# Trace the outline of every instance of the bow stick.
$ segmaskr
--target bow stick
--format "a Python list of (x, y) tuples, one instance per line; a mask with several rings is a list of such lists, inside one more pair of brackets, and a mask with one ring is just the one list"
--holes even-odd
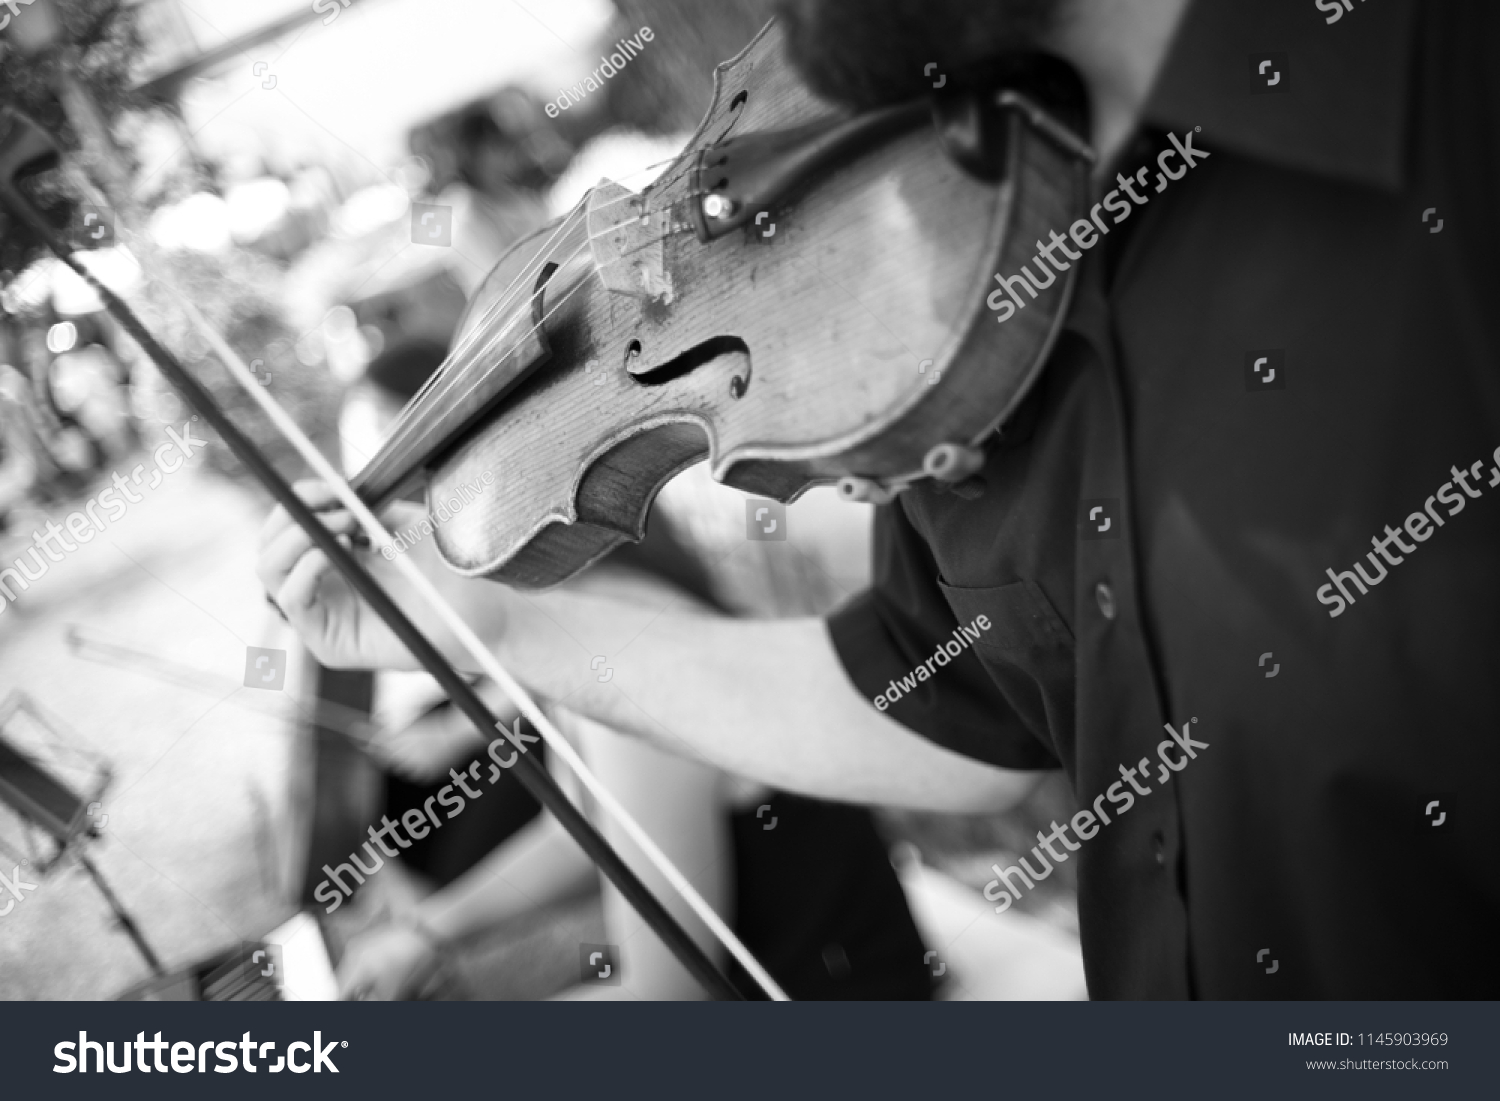
[[(95, 289), (110, 312), (154, 362), (171, 384), (220, 436), (239, 461), (259, 480), (485, 737), (497, 729), (515, 744), (519, 780), (556, 818), (686, 968), (715, 998), (736, 999), (744, 997), (565, 795), (541, 763), (491, 714), (486, 705), (365, 569), (312, 512), (252, 442), (232, 422), (207, 391), (145, 327), (128, 305), (75, 258), (72, 250), (19, 191), (16, 182), (24, 170), (57, 155), (50, 138), (30, 119), (9, 108), (0, 112), (0, 201), (70, 268)], [(394, 563), (481, 668), (490, 676), (729, 952), (773, 1000), (789, 1000), (767, 972), (606, 787), (602, 785), (525, 689), (515, 680), (416, 566), (398, 553)], [(361, 524), (376, 549), (395, 546), (391, 535), (289, 416), (259, 383), (234, 350), (178, 291), (167, 288), (243, 388)]]

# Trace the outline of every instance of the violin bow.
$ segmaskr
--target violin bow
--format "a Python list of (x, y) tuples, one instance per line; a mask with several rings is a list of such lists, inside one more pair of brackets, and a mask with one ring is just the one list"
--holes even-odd
[[(555, 817), (685, 967), (716, 999), (739, 1000), (743, 995), (562, 791), (539, 759), (496, 719), (473, 689), (411, 621), (373, 577), (316, 516), (253, 443), (234, 424), (209, 393), (151, 333), (126, 303), (76, 259), (70, 246), (35, 209), (17, 185), (25, 169), (39, 167), (58, 152), (50, 137), (20, 111), (0, 109), (0, 202), (63, 262), (98, 293), (108, 309), (178, 392), (218, 434), (238, 460), (261, 483), (486, 738), (497, 730), (514, 744), (518, 779)], [(790, 1000), (741, 941), (591, 770), (524, 688), (515, 680), (433, 585), (405, 555), (394, 554), (395, 566), (451, 631), (480, 668), (493, 679), (598, 802), (772, 1001)], [(158, 276), (156, 282), (166, 288), (233, 376), (314, 471), (357, 518), (376, 549), (395, 548), (393, 537), (222, 337), (177, 289)]]

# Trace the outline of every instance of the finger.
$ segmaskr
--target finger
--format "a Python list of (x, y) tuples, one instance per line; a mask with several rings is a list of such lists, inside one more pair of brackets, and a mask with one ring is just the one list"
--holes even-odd
[(293, 484), (292, 488), (305, 505), (314, 511), (323, 511), (338, 505), (341, 501), (331, 484), (318, 479), (304, 479)]
[(311, 539), (300, 527), (291, 527), (281, 533), (277, 539), (259, 553), (256, 563), (256, 572), (266, 592), (273, 595), (284, 585), (286, 577), (307, 552), (315, 547)]
[(267, 593), (274, 595), (284, 582), (286, 575), (306, 551), (313, 546), (312, 541), (300, 527), (293, 525), (283, 527), (279, 532), (269, 535), (257, 553), (255, 568), (256, 575)]
[[(291, 488), (303, 502), (314, 511), (321, 511), (339, 502), (328, 483), (310, 479), (296, 482)], [(295, 524), (285, 507), (279, 504), (272, 509), (260, 531), (259, 547), (264, 547), (280, 535), (287, 527)]]
[[(285, 576), (314, 544), (310, 536), (297, 524), (284, 529), (260, 551), (257, 561), (257, 573), (268, 592), (275, 592), (284, 582)], [(336, 511), (320, 515), (320, 519), (328, 529), (337, 535), (349, 535), (358, 524), (349, 512)]]
[(273, 596), (279, 606), (295, 622), (306, 619), (310, 613), (316, 610), (318, 588), (323, 576), (332, 569), (331, 562), (321, 550), (315, 548), (308, 551), (297, 561)]
[(359, 1000), (357, 995), (367, 983), (366, 969), (358, 956), (351, 951), (347, 951), (336, 972), (336, 981), (339, 997), (346, 1000)]
[(388, 528), (398, 527), (409, 520), (414, 512), (410, 503), (403, 501), (395, 501), (385, 506), (377, 515), (382, 525)]
[(341, 987), (339, 992), (342, 1000), (361, 1001), (372, 1000), (371, 995), (372, 985), (367, 981), (362, 980), (347, 987)]
[(273, 540), (292, 523), (290, 516), (284, 507), (278, 504), (270, 512), (261, 526), (258, 541), (258, 549), (262, 549)]

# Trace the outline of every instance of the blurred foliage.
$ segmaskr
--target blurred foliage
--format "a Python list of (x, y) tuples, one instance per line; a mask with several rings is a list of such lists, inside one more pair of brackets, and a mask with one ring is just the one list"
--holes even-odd
[[(272, 261), (238, 248), (218, 254), (161, 251), (150, 245), (141, 231), (148, 212), (135, 196), (137, 165), (128, 147), (122, 148), (118, 138), (158, 105), (134, 98), (129, 91), (146, 46), (141, 37), (137, 6), (127, 0), (41, 0), (20, 10), (0, 37), (0, 103), (22, 111), (55, 137), (65, 164), (26, 181), (26, 192), (59, 230), (68, 224), (81, 179), (115, 194), (121, 236), (144, 266), (148, 277), (132, 303), (160, 342), (174, 352), (253, 442), (286, 474), (298, 477), (305, 467), (188, 323), (184, 315), (149, 278), (158, 274), (189, 295), (201, 312), (268, 384), (270, 391), (321, 446), (332, 446), (340, 395), (319, 354), (308, 367), (295, 356), (299, 333), (291, 330), (280, 302), (284, 270)], [(33, 235), (0, 217), (0, 283), (23, 271), (45, 251)], [(191, 412), (165, 395), (170, 389), (141, 352), (133, 364), (134, 387), (149, 394), (148, 405), (159, 411), (158, 421), (180, 424)], [(198, 430), (208, 441), (207, 464), (220, 472), (242, 478), (247, 474), (212, 431)], [(157, 181), (160, 194), (192, 192), (203, 185), (190, 163), (176, 169), (191, 178)]]
[[(60, 92), (65, 78), (82, 87), (99, 107), (106, 125), (135, 105), (129, 93), (133, 69), (142, 51), (134, 6), (125, 0), (39, 0), (10, 14), (10, 23), (0, 35), (0, 104), (20, 111), (38, 122), (67, 154), (79, 150), (81, 141), (64, 108)], [(28, 232), (0, 217), (0, 273), (21, 271), (42, 252), (41, 244)], [(55, 226), (66, 226), (71, 206), (54, 170), (35, 180), (30, 188), (34, 199)]]
[[(295, 351), (300, 334), (287, 325), (277, 299), (282, 270), (273, 262), (238, 248), (222, 256), (190, 252), (154, 252), (142, 259), (173, 286), (188, 294), (199, 311), (247, 363), (273, 396), (326, 452), (334, 455), (340, 390), (321, 361), (310, 367), (300, 362)], [(305, 464), (225, 368), (170, 297), (157, 286), (149, 284), (134, 304), (148, 328), (211, 393), (219, 405), (287, 478), (305, 477)], [(214, 433), (201, 428), (198, 435), (209, 440), (208, 466), (222, 473), (242, 480), (249, 475)], [(149, 387), (163, 394), (170, 388), (142, 358), (141, 376), (150, 379)]]
[[(95, 99), (112, 116), (133, 105), (129, 93), (133, 69), (143, 47), (136, 26), (134, 5), (122, 0), (39, 0), (39, 4), (11, 16), (11, 24), (0, 36), (0, 101), (22, 110), (44, 126), (68, 150), (79, 146), (57, 94), (57, 76), (62, 67), (82, 82)], [(56, 22), (59, 41), (70, 44), (71, 49), (26, 50), (25, 21), (41, 18), (44, 12)]]

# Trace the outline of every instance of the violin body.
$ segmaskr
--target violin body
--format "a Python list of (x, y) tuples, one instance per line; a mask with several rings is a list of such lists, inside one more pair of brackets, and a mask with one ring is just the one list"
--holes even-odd
[[(1044, 364), (1069, 303), (1072, 271), (1059, 277), (1001, 325), (986, 299), (1055, 230), (1065, 233), (1087, 204), (1088, 152), (1023, 100), (954, 106), (935, 126), (930, 104), (859, 119), (811, 94), (783, 58), (781, 33), (773, 22), (736, 58), (718, 68), (713, 107), (681, 156), (639, 195), (605, 180), (571, 213), (513, 248), (475, 294), (444, 366), (404, 412), (385, 447), (353, 481), (365, 500), (378, 504), (421, 475), (427, 479), (430, 509), (460, 497), (464, 506), (435, 528), (440, 553), (458, 572), (536, 589), (564, 580), (624, 541), (642, 538), (651, 501), (668, 478), (707, 456), (715, 478), (745, 491), (788, 502), (813, 484), (837, 482), (848, 497), (882, 500), (920, 476), (960, 480), (972, 468), (963, 462), (1018, 406)], [(982, 157), (972, 149), (979, 128), (989, 132)], [(476, 498), (460, 491), (488, 481)]]

